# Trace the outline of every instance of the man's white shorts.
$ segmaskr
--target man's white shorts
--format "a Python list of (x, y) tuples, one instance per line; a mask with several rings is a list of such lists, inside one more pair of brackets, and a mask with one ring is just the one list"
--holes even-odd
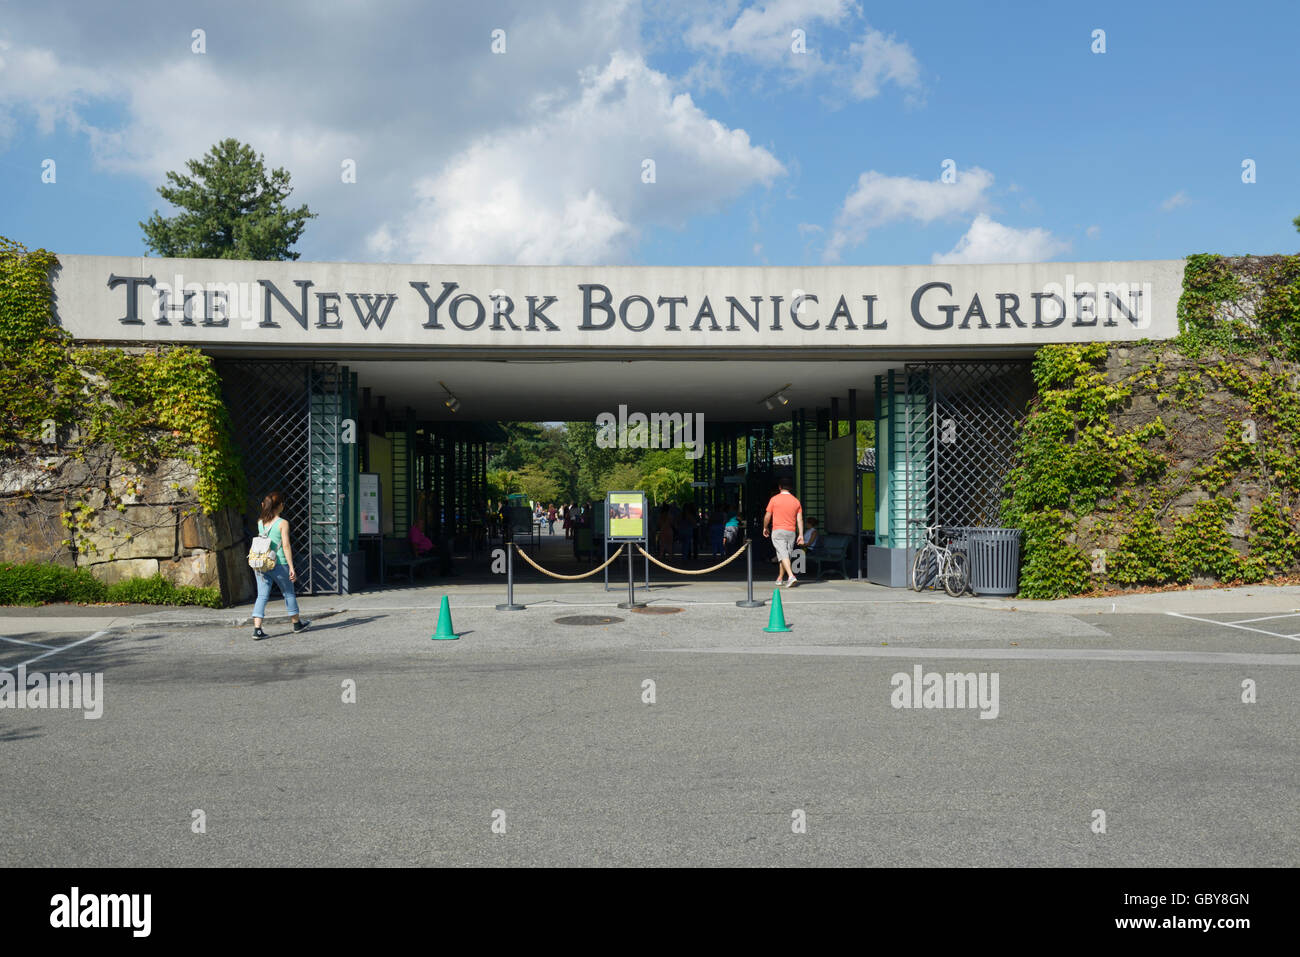
[(772, 530), (771, 538), (778, 560), (790, 560), (797, 536), (796, 530)]

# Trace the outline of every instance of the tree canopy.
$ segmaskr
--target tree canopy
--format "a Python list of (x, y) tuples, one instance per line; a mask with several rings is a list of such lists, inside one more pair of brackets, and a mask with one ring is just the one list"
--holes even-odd
[(229, 137), (214, 145), (202, 159), (186, 161), (188, 175), (170, 171), (165, 174), (169, 184), (157, 188), (162, 198), (182, 212), (164, 219), (157, 210), (147, 222), (140, 222), (146, 244), (153, 253), (165, 257), (255, 260), (298, 260), (299, 253), (291, 249), (305, 230), (306, 221), (315, 216), (305, 204), (292, 209), (285, 205), (291, 191), (289, 172), (282, 167), (267, 172), (262, 154)]

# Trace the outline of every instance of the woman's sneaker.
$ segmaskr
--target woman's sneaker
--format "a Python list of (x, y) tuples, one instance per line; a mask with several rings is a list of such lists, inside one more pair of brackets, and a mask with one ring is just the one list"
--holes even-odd
[(307, 620), (301, 620), (293, 623), (293, 632), (298, 633), (305, 630), (310, 626), (311, 622)]
[(253, 640), (262, 640), (268, 637), (268, 636), (261, 627), (254, 629), (253, 636)]

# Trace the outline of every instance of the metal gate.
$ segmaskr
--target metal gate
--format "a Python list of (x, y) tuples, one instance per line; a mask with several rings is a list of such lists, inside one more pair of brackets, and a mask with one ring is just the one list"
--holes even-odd
[(341, 592), (340, 555), (347, 495), (346, 461), (341, 451), (341, 428), (346, 409), (345, 394), (349, 381), (347, 371), (334, 363), (285, 360), (221, 360), (216, 363), (250, 495), (245, 515), (248, 531), (254, 529), (261, 497), (271, 490), (280, 490), (287, 500), (284, 513), (299, 550), (295, 563), (300, 593)]
[(1011, 466), (1016, 432), (1033, 391), (1028, 361), (969, 361), (951, 360), (905, 366), (906, 394), (903, 419), (904, 442), (916, 467), (906, 469), (907, 516), (946, 525), (987, 527), (998, 525), (1005, 478)]

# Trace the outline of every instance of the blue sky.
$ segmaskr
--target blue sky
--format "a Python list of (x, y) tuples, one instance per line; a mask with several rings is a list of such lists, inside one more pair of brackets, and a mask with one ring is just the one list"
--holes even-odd
[[(1290, 220), (1300, 212), (1296, 3), (979, 3), (855, 4), (842, 0), (694, 3), (683, 0), (539, 0), (462, 5), (348, 0), (323, 15), (316, 3), (73, 4), (54, 10), (0, 0), (0, 234), (60, 253), (144, 254), (138, 222), (163, 205), (155, 191), (163, 176), (226, 135), (239, 137), (294, 174), (295, 197), (319, 212), (298, 247), (303, 259), (418, 262), (621, 263), (720, 265), (1162, 259), (1204, 251), (1235, 253), (1295, 252), (1300, 240)], [(341, 182), (345, 160), (356, 161), (356, 183)], [(1241, 182), (1246, 159), (1255, 161), (1256, 183)], [(55, 183), (40, 180), (45, 160), (55, 160)], [(1092, 52), (1096, 29), (1105, 30), (1105, 53)], [(490, 49), (495, 29), (504, 30), (504, 53)], [(793, 31), (803, 30), (804, 52), (791, 50)], [(644, 160), (654, 159), (654, 182), (644, 182)], [(204, 30), (204, 52), (194, 50), (195, 29)], [(957, 181), (939, 181), (949, 159)]]

